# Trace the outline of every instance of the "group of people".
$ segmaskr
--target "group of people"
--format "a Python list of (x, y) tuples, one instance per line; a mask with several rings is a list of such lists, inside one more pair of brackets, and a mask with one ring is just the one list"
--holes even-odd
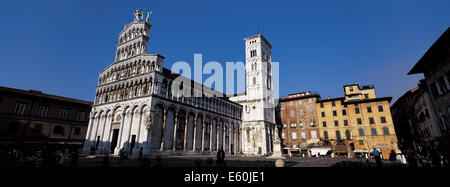
[(415, 151), (412, 149), (407, 149), (405, 152), (407, 156), (408, 164), (409, 167), (448, 167), (448, 160), (445, 156), (445, 155), (440, 153), (437, 147), (433, 147), (429, 152), (423, 154), (419, 154)]
[(62, 147), (49, 147), (45, 146), (40, 148), (32, 148), (10, 147), (2, 147), (0, 150), (0, 160), (8, 164), (9, 165), (13, 165), (21, 167), (63, 167), (66, 160), (70, 158), (70, 166), (75, 167), (78, 165), (79, 157), (78, 153), (75, 149), (71, 151), (70, 149)]
[[(444, 156), (440, 153), (436, 147), (434, 147), (426, 156), (422, 156), (422, 155), (416, 153), (413, 149), (409, 149), (405, 150), (404, 155), (406, 155), (406, 160), (408, 167), (448, 167), (448, 163)], [(399, 163), (405, 163), (403, 160), (405, 159), (403, 154), (398, 154), (393, 150), (392, 149), (389, 155), (389, 161)], [(378, 150), (374, 148), (372, 152), (371, 153), (375, 160), (378, 168), (382, 166), (382, 153)]]

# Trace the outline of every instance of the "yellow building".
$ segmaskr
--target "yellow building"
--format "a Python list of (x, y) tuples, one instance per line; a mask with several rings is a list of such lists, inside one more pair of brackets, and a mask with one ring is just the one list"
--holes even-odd
[(389, 104), (392, 98), (390, 97), (383, 97), (377, 98), (373, 86), (365, 86), (361, 87), (356, 83), (344, 86), (345, 97), (322, 99), (317, 101), (316, 105), (320, 135), (323, 146), (329, 145), (333, 148), (335, 155), (359, 156), (363, 153), (370, 153), (375, 148), (382, 152), (383, 159), (389, 159), (389, 153), (393, 150), (398, 153), (400, 152), (397, 146), (397, 139), (390, 111)]

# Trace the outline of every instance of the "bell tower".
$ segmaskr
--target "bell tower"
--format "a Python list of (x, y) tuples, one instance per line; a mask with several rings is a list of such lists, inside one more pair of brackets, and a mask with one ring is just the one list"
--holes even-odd
[(149, 22), (151, 12), (148, 12), (147, 17), (145, 21), (143, 19), (143, 10), (136, 10), (135, 15), (134, 21), (129, 24), (125, 24), (123, 30), (119, 34), (118, 42), (116, 52), (115, 62), (117, 62), (128, 59), (137, 55), (143, 54), (147, 54), (148, 43), (150, 35), (149, 36), (151, 25)]
[(265, 98), (272, 95), (273, 91), (272, 84), (271, 56), (271, 49), (272, 47), (262, 34), (258, 34), (244, 39), (245, 41), (246, 54), (247, 90), (247, 95), (251, 98), (256, 99), (260, 99)]
[(242, 105), (244, 109), (242, 113), (243, 119), (243, 134), (241, 138), (243, 145), (243, 153), (250, 155), (275, 155), (273, 154), (280, 155), (277, 146), (277, 131), (275, 122), (274, 103), (272, 76), (271, 44), (265, 39), (263, 35), (258, 33), (258, 34), (245, 38), (246, 74), (246, 95), (238, 95), (229, 99)]

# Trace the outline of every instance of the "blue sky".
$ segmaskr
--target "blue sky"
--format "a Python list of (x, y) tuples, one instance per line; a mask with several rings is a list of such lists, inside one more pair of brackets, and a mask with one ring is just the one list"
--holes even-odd
[(134, 12), (137, 8), (154, 11), (150, 20), (152, 25), (149, 52), (161, 54), (166, 57), (163, 67), (170, 68), (174, 62), (182, 60), (193, 64), (193, 53), (203, 53), (203, 62), (216, 61), (223, 63), (230, 61), (244, 61), (245, 52), (243, 38), (256, 34), (258, 29), (272, 44), (272, 60), (280, 63), (280, 95), (310, 90), (319, 92), (324, 97), (343, 97), (343, 85), (357, 82), (361, 84), (374, 84), (378, 96), (392, 96), (395, 100), (409, 89), (414, 88), (423, 75), (408, 76), (407, 73), (433, 43), (450, 26), (450, 0), (420, 1), (409, 0), (405, 1), (380, 0), (372, 1), (327, 1), (323, 0), (311, 1), (176, 1), (96, 1), (88, 0), (54, 1), (47, 0), (35, 1), (17, 1), (3, 1), (0, 10), (0, 16), (2, 43), (0, 47), (1, 66), (0, 71), (0, 85), (23, 89), (36, 89), (47, 93), (93, 101), (98, 72), (113, 62), (118, 35), (124, 24), (132, 21)]

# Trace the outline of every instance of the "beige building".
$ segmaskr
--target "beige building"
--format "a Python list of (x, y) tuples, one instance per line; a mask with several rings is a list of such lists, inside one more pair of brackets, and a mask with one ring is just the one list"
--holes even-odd
[(359, 156), (363, 153), (370, 153), (375, 148), (381, 151), (384, 159), (387, 159), (392, 149), (398, 152), (397, 141), (389, 107), (392, 97), (377, 97), (373, 86), (365, 86), (361, 87), (357, 83), (344, 86), (345, 96), (343, 97), (318, 100), (316, 105), (321, 139), (324, 145), (330, 146), (336, 156)]

